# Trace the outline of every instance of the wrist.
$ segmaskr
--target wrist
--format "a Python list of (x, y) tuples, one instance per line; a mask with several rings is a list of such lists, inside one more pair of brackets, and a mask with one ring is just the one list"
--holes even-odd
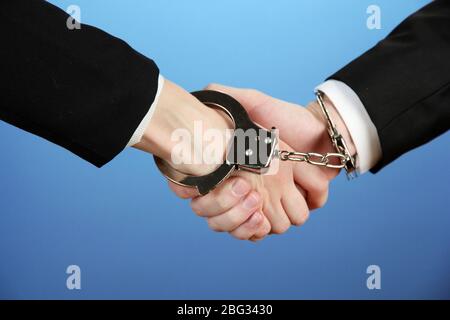
[[(334, 122), (337, 129), (344, 139), (346, 143), (351, 156), (356, 156), (356, 148), (349, 131), (345, 123), (334, 105), (328, 97), (324, 96), (323, 99), (326, 107), (331, 118)], [(316, 118), (320, 120), (323, 125), (321, 128), (323, 132), (321, 139), (324, 139), (328, 142), (322, 142), (330, 146), (330, 148), (334, 148), (333, 147), (331, 140), (328, 134), (328, 126), (327, 124), (320, 106), (317, 101), (314, 101), (309, 104), (307, 108)]]
[[(189, 144), (186, 148), (189, 149), (191, 155), (200, 154), (207, 147), (208, 141), (205, 141), (204, 137), (195, 137), (194, 134), (201, 134), (209, 129), (214, 129), (223, 134), (223, 147), (223, 155), (225, 154), (226, 142), (226, 130), (231, 128), (231, 120), (218, 111), (206, 106), (189, 93), (170, 81), (166, 80), (151, 120), (140, 142), (134, 146), (139, 149), (157, 156), (167, 161), (176, 169), (184, 172), (188, 174), (199, 175), (206, 174), (213, 171), (218, 165), (209, 163), (184, 161), (176, 164), (173, 161), (173, 150), (180, 142), (174, 139), (174, 132), (181, 129), (190, 137)], [(201, 125), (201, 132), (197, 132), (196, 125)], [(201, 143), (194, 143), (199, 140)]]

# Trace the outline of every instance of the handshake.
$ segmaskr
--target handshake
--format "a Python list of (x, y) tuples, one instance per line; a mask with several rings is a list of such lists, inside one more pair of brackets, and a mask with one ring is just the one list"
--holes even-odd
[[(309, 217), (310, 211), (321, 207), (327, 202), (329, 181), (338, 175), (339, 169), (311, 165), (303, 161), (294, 162), (278, 161), (276, 173), (261, 175), (241, 170), (234, 173), (210, 192), (203, 196), (194, 188), (184, 187), (169, 181), (170, 188), (178, 196), (184, 199), (191, 199), (192, 210), (199, 216), (206, 219), (210, 228), (218, 232), (227, 232), (237, 239), (244, 240), (258, 241), (270, 234), (281, 234), (287, 231), (291, 225), (298, 226), (303, 225)], [(194, 176), (201, 176), (213, 172), (223, 161), (226, 143), (218, 143), (218, 141), (228, 142), (231, 138), (226, 133), (235, 127), (228, 116), (206, 106), (184, 90), (166, 79), (151, 120), (141, 140), (135, 147), (151, 153), (164, 160), (173, 168), (182, 173)], [(327, 122), (318, 102), (311, 102), (306, 108), (271, 97), (252, 89), (239, 89), (213, 84), (205, 89), (222, 92), (232, 97), (242, 105), (253, 122), (264, 128), (276, 127), (279, 131), (278, 148), (287, 151), (311, 151), (322, 154), (336, 152), (329, 135)], [(324, 103), (339, 132), (347, 143), (348, 150), (352, 156), (356, 153), (354, 145), (344, 123), (330, 101), (324, 96)], [(209, 150), (219, 161), (204, 161), (203, 150)], [(188, 147), (180, 148), (179, 139), (187, 137)], [(213, 130), (216, 134), (203, 134), (201, 139), (195, 139), (201, 132)], [(182, 161), (187, 154), (190, 161)], [(216, 140), (217, 132), (223, 136)]]

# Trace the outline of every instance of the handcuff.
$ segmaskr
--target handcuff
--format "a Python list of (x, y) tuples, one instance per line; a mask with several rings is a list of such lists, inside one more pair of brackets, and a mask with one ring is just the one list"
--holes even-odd
[[(154, 156), (155, 163), (162, 174), (169, 180), (180, 186), (196, 188), (200, 195), (205, 195), (229, 178), (234, 172), (239, 170), (248, 171), (258, 174), (262, 174), (268, 171), (274, 158), (278, 158), (282, 161), (306, 162), (313, 165), (339, 169), (344, 168), (347, 172), (347, 176), (351, 177), (355, 171), (355, 157), (350, 154), (344, 139), (337, 130), (323, 101), (323, 92), (316, 91), (316, 97), (327, 122), (329, 135), (336, 152), (323, 154), (312, 152), (299, 152), (278, 150), (278, 138), (275, 127), (269, 130), (263, 128), (253, 122), (242, 105), (232, 97), (224, 93), (210, 90), (204, 90), (191, 93), (201, 102), (209, 107), (224, 111), (234, 124), (234, 129), (225, 159), (213, 172), (202, 176), (195, 176), (184, 173), (174, 168), (164, 159)], [(251, 132), (243, 144), (240, 140), (243, 133)], [(333, 163), (332, 159), (337, 159), (338, 163)]]

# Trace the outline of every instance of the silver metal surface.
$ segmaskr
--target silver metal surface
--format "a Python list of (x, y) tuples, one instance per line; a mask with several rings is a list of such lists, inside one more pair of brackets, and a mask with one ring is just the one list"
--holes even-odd
[[(278, 138), (275, 133), (275, 128), (269, 131), (262, 128), (251, 121), (242, 105), (232, 97), (220, 92), (206, 90), (192, 93), (196, 98), (207, 106), (222, 110), (230, 117), (234, 124), (234, 133), (229, 151), (234, 151), (232, 156), (228, 153), (224, 162), (212, 173), (202, 176), (192, 176), (174, 169), (169, 163), (162, 159), (154, 156), (155, 162), (162, 174), (171, 181), (181, 186), (197, 188), (200, 195), (205, 195), (231, 176), (235, 170), (244, 170), (259, 174), (264, 173), (270, 166), (272, 158), (277, 157), (283, 161), (305, 162), (313, 165), (335, 169), (345, 169), (349, 178), (355, 171), (355, 157), (351, 156), (344, 138), (338, 131), (324, 103), (322, 91), (316, 92), (316, 96), (328, 126), (328, 133), (336, 151), (324, 154), (313, 152), (300, 152), (277, 150)], [(237, 135), (242, 129), (244, 133), (255, 129), (256, 135), (253, 140), (257, 142), (257, 150), (246, 144), (243, 150), (238, 150), (240, 144), (235, 142)], [(264, 145), (266, 153), (261, 153), (261, 145)]]
[[(192, 93), (197, 99), (209, 107), (219, 109), (225, 112), (234, 123), (234, 135), (231, 141), (231, 145), (228, 150), (233, 150), (233, 157), (228, 153), (224, 162), (216, 170), (209, 174), (202, 176), (194, 176), (183, 173), (175, 169), (166, 161), (158, 157), (154, 156), (155, 163), (163, 175), (171, 181), (181, 186), (197, 188), (199, 194), (204, 195), (208, 193), (225, 180), (236, 170), (244, 170), (260, 174), (266, 171), (270, 166), (271, 161), (275, 153), (275, 149), (278, 141), (274, 133), (274, 128), (270, 131), (263, 129), (251, 121), (246, 111), (239, 102), (230, 96), (220, 92), (207, 90)], [(244, 150), (237, 150), (240, 145), (234, 143), (238, 130), (236, 129), (241, 129), (244, 133), (254, 129), (256, 136), (257, 150), (250, 149), (246, 146)], [(265, 153), (260, 149), (263, 144), (266, 150), (269, 150)], [(264, 140), (260, 139), (262, 133), (264, 133)]]
[(314, 152), (310, 152), (278, 151), (278, 157), (283, 161), (288, 161), (305, 162), (313, 165), (335, 169), (345, 169), (349, 178), (354, 177), (356, 173), (356, 159), (350, 153), (344, 138), (342, 136), (338, 131), (327, 109), (323, 100), (323, 93), (317, 90), (316, 95), (317, 101), (321, 109), (327, 123), (329, 135), (336, 152), (323, 154)]

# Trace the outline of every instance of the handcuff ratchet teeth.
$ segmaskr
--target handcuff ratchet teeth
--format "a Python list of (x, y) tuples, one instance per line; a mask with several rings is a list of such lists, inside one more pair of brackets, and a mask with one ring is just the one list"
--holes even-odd
[(230, 117), (234, 124), (234, 129), (224, 162), (214, 171), (206, 175), (200, 176), (195, 176), (186, 174), (175, 169), (166, 161), (156, 156), (153, 157), (158, 168), (165, 177), (176, 184), (187, 187), (196, 187), (201, 196), (207, 194), (217, 186), (231, 176), (235, 170), (244, 170), (262, 174), (268, 170), (272, 160), (277, 154), (276, 147), (277, 149), (278, 139), (275, 128), (267, 130), (252, 122), (243, 106), (236, 100), (232, 97), (224, 93), (210, 90), (205, 90), (192, 93), (199, 101), (209, 107), (218, 109), (223, 111)]

